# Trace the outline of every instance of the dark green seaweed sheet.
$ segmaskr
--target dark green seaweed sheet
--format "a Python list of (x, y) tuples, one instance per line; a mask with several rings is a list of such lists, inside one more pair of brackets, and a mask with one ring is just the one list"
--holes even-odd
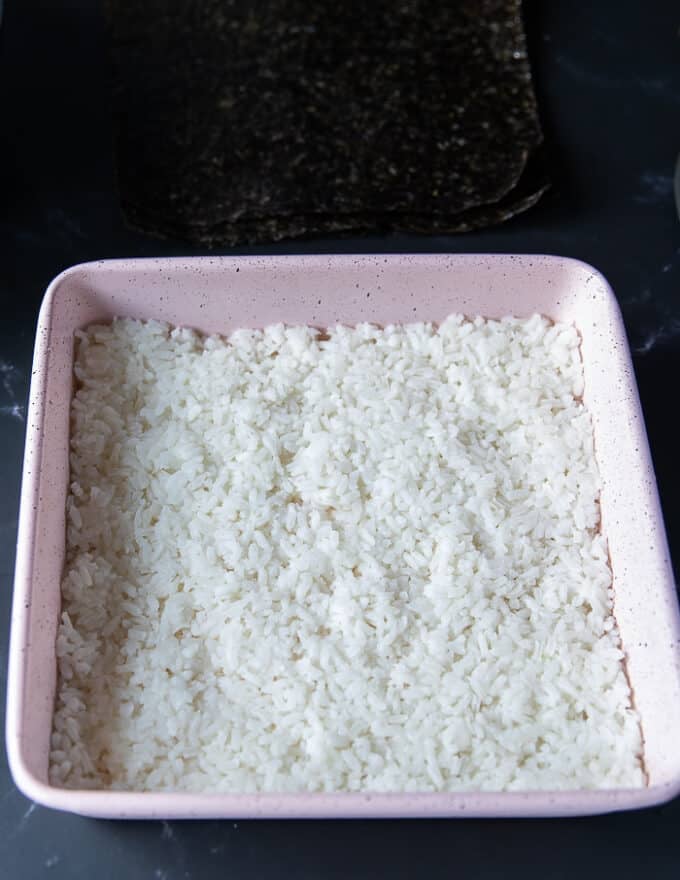
[(542, 141), (523, 31), (520, 0), (422, 0), (347, 2), (340, 0), (109, 0), (119, 181), (123, 209), (130, 223), (143, 230), (210, 246), (263, 242), (307, 234), (395, 230), (442, 233), (468, 230), (503, 220), (533, 204), (548, 185), (540, 150)]

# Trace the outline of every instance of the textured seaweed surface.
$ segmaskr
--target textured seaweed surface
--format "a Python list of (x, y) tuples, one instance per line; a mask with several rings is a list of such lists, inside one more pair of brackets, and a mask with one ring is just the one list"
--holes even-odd
[(548, 184), (540, 153), (541, 137), (518, 0), (420, 0), (351, 2), (295, 0), (109, 0), (120, 192), (128, 222), (147, 231), (209, 245), (261, 242), (306, 234), (397, 229), (427, 232), (463, 231), (503, 220), (534, 203)]

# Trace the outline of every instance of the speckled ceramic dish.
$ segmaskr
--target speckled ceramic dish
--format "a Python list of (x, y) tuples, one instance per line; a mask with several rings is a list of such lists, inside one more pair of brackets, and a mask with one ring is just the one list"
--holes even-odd
[[(123, 818), (242, 817), (551, 816), (595, 813), (644, 806), (666, 801), (680, 790), (680, 620), (657, 493), (624, 329), (615, 298), (602, 276), (585, 264), (552, 256), (372, 256), (250, 257), (112, 261), (75, 266), (51, 283), (40, 313), (29, 411), (11, 635), (6, 743), (17, 786), (37, 803), (94, 816)], [(522, 317), (537, 312), (575, 324), (581, 333), (587, 405), (592, 415), (603, 486), (601, 505), (603, 527), (608, 538), (615, 586), (615, 607), (635, 701), (642, 719), (648, 786), (642, 789), (558, 792), (397, 794), (344, 793), (324, 794), (174, 794), (61, 790), (48, 784), (48, 752), (56, 679), (55, 637), (60, 606), (60, 580), (65, 548), (65, 505), (68, 477), (68, 440), (74, 329), (117, 316), (159, 319), (213, 333), (277, 322), (326, 326), (332, 323), (438, 321), (453, 311), (496, 318), (510, 314)]]

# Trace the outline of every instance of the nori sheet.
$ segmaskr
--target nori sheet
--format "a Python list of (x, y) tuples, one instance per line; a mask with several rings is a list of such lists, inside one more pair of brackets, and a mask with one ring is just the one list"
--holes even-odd
[(467, 230), (498, 222), (534, 204), (547, 186), (541, 136), (521, 16), (521, 0), (251, 0), (108, 0), (113, 66), (119, 188), (125, 217), (138, 229), (209, 246), (267, 242), (297, 235), (392, 230), (445, 233)]

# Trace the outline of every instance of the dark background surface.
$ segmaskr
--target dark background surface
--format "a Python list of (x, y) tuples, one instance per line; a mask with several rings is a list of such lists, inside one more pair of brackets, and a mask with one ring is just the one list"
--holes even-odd
[[(631, 344), (676, 572), (680, 557), (680, 477), (676, 465), (675, 431), (680, 359), (680, 229), (672, 198), (672, 171), (680, 145), (680, 7), (676, 0), (644, 2), (613, 0), (528, 3), (527, 9), (531, 56), (552, 160), (554, 190), (533, 211), (493, 230), (454, 237), (323, 239), (258, 249), (254, 252), (486, 251), (543, 252), (577, 257), (592, 263), (608, 277), (621, 303)], [(124, 823), (88, 820), (35, 807), (16, 791), (0, 749), (0, 878), (149, 878), (155, 880), (225, 877), (449, 877), (501, 878), (525, 876), (545, 878), (680, 877), (680, 801), (642, 812), (570, 820)], [(4, 685), (26, 400), (37, 311), (46, 284), (62, 269), (79, 261), (118, 256), (190, 254), (181, 243), (155, 241), (125, 230), (115, 196), (103, 13), (96, 0), (6, 0), (0, 35), (0, 521), (0, 682)]]

